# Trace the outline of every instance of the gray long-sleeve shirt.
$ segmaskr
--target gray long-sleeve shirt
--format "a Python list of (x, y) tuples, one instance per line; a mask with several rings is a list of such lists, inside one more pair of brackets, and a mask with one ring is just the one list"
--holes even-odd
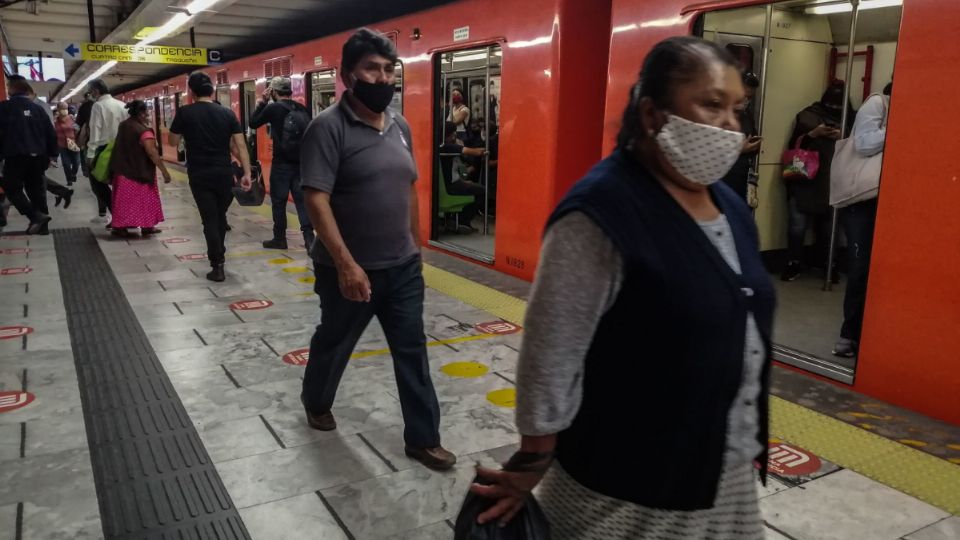
[[(545, 236), (540, 262), (525, 319), (525, 334), (518, 361), (516, 423), (521, 434), (532, 436), (555, 434), (570, 426), (580, 408), (586, 356), (601, 318), (616, 300), (623, 280), (623, 262), (620, 254), (612, 242), (594, 222), (583, 213), (572, 212), (552, 225)], [(749, 463), (761, 450), (756, 437), (759, 424), (756, 403), (761, 390), (760, 377), (763, 364), (763, 343), (754, 318), (749, 315), (745, 340), (744, 371), (740, 388), (729, 414), (726, 460), (728, 464)], [(717, 220), (701, 223), (701, 227), (734, 271), (741, 272), (732, 232), (725, 216)]]

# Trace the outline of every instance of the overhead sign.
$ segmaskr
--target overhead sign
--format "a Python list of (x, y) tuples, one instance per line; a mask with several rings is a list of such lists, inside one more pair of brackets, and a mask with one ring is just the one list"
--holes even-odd
[(219, 49), (167, 46), (150, 44), (146, 45), (81, 42), (71, 42), (65, 44), (63, 50), (65, 60), (104, 61), (168, 64), (191, 65), (201, 65), (218, 64), (223, 62), (223, 52)]

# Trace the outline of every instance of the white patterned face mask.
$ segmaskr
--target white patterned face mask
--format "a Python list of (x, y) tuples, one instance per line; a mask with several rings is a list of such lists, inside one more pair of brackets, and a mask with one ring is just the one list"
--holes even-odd
[(745, 136), (741, 133), (690, 121), (669, 113), (668, 120), (656, 137), (656, 141), (667, 160), (683, 177), (698, 184), (709, 185), (718, 181), (730, 170), (740, 155)]

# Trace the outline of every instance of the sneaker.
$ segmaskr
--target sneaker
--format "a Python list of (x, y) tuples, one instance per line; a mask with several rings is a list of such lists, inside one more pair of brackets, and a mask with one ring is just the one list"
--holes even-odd
[(856, 356), (858, 351), (858, 342), (847, 338), (840, 338), (834, 346), (832, 353), (836, 356), (846, 358), (852, 358)]
[(70, 206), (72, 202), (72, 197), (74, 193), (74, 189), (69, 189), (67, 194), (63, 197), (64, 204), (63, 208), (67, 210)]
[(781, 274), (781, 280), (787, 282), (791, 282), (797, 279), (800, 274), (800, 265), (799, 261), (790, 261), (784, 269)]
[(405, 446), (405, 454), (409, 457), (418, 461), (428, 468), (439, 471), (445, 471), (450, 469), (457, 463), (457, 457), (452, 453), (440, 446), (433, 448), (417, 448)]
[(270, 240), (262, 242), (263, 247), (267, 249), (275, 249), (284, 250), (288, 249), (288, 245), (286, 239), (279, 239), (275, 238)]
[(337, 428), (337, 424), (332, 412), (328, 411), (320, 414), (315, 414), (307, 409), (302, 396), (301, 397), (301, 402), (303, 405), (308, 425), (314, 429), (322, 431), (332, 431)]

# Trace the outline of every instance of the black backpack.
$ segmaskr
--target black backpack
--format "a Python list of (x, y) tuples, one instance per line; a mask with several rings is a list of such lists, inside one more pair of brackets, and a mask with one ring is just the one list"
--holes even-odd
[(286, 102), (282, 102), (285, 107), (289, 109), (289, 113), (285, 116), (281, 133), (277, 142), (280, 155), (291, 161), (300, 161), (300, 150), (302, 138), (311, 119), (309, 112), (297, 103)]

